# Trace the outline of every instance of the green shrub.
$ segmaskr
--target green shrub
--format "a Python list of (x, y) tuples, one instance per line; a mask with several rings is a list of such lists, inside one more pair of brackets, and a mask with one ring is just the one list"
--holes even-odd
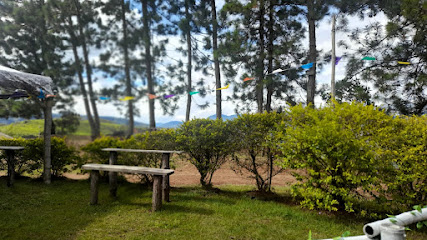
[[(11, 146), (22, 146), (26, 148), (21, 151), (16, 151), (15, 160), (15, 170), (17, 174), (21, 175), (24, 173), (33, 174), (36, 172), (42, 172), (44, 159), (44, 141), (40, 138), (35, 139), (20, 139), (0, 140), (0, 145)], [(68, 170), (69, 165), (77, 162), (80, 158), (76, 150), (72, 147), (66, 145), (64, 138), (52, 137), (51, 153), (52, 174), (55, 176), (60, 176), (64, 172), (70, 171)], [(7, 169), (6, 158), (5, 153), (0, 153), (0, 159), (3, 159), (2, 169)]]
[(355, 198), (364, 199), (368, 196), (374, 198), (379, 198), (378, 193), (381, 189), (382, 178), (381, 173), (389, 172), (393, 167), (391, 162), (383, 153), (383, 144), (394, 136), (393, 121), (392, 117), (374, 107), (356, 103), (335, 103), (321, 109), (299, 106), (291, 107), (288, 113), (290, 118), (290, 122), (283, 122), (278, 126), (278, 130), (275, 134), (276, 141), (275, 148), (282, 153), (282, 167), (301, 168), (306, 170), (306, 174), (296, 175), (303, 182), (294, 186), (292, 191), (295, 196), (303, 199), (301, 203), (310, 208), (318, 208), (332, 210), (344, 209), (349, 212), (353, 211), (353, 205)]
[(232, 158), (237, 167), (238, 168), (232, 169), (242, 174), (244, 172), (256, 180), (257, 189), (261, 191), (271, 190), (271, 178), (284, 170), (284, 168), (276, 165), (274, 165), (274, 155), (270, 148), (267, 145), (269, 136), (276, 126), (284, 116), (274, 112), (273, 113), (253, 114), (243, 114), (231, 121), (231, 135), (233, 146), (233, 154)]
[(383, 147), (385, 156), (393, 162), (394, 167), (391, 171), (383, 173), (386, 180), (387, 189), (386, 194), (392, 198), (394, 204), (399, 204), (401, 209), (407, 209), (420, 203), (425, 203), (427, 199), (427, 116), (412, 116), (393, 119), (394, 125), (396, 130), (393, 134), (393, 141), (390, 141)]
[(186, 152), (190, 157), (190, 161), (198, 170), (200, 174), (200, 183), (204, 186), (210, 186), (213, 174), (226, 160), (226, 157), (231, 153), (232, 145), (228, 123), (221, 120), (199, 119), (196, 119), (183, 123), (176, 132), (176, 143), (178, 149)]
[(96, 139), (92, 142), (80, 148), (84, 151), (83, 160), (84, 158), (83, 162), (78, 163), (81, 165), (87, 162), (91, 162), (104, 164), (109, 162), (109, 152), (103, 151), (100, 149), (107, 148), (117, 148), (121, 147), (122, 144), (119, 138), (111, 137), (102, 137)]

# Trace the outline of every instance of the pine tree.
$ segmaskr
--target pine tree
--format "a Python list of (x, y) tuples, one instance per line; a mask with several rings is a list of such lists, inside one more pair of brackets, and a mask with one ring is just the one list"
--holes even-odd
[[(143, 62), (132, 53), (140, 46), (140, 38), (138, 29), (139, 25), (136, 14), (130, 8), (132, 3), (125, 1), (120, 1), (113, 0), (103, 3), (101, 7), (103, 13), (110, 17), (107, 22), (100, 26), (104, 38), (104, 50), (106, 45), (109, 45), (107, 49), (100, 57), (102, 64), (98, 67), (111, 77), (117, 78), (118, 82), (112, 90), (103, 89), (107, 92), (113, 93), (115, 99), (125, 96), (130, 96), (136, 98), (126, 101), (127, 108), (126, 113), (128, 117), (128, 128), (127, 137), (130, 137), (134, 131), (134, 115), (138, 113), (134, 107), (134, 102), (140, 98), (136, 93), (134, 83)], [(120, 108), (121, 104), (117, 106)]]
[[(239, 70), (235, 67), (241, 65), (246, 72), (242, 78), (254, 78), (254, 80), (245, 82), (241, 79), (235, 82), (237, 86), (234, 92), (233, 98), (243, 101), (243, 106), (237, 106), (237, 111), (252, 111), (252, 102), (255, 100), (257, 104), (257, 111), (261, 113), (264, 109), (271, 111), (273, 102), (272, 97), (274, 94), (280, 100), (285, 99), (292, 102), (292, 88), (289, 82), (298, 78), (297, 70), (291, 70), (290, 67), (293, 63), (298, 62), (301, 54), (301, 50), (300, 41), (303, 35), (303, 29), (297, 18), (300, 13), (299, 8), (285, 6), (279, 1), (264, 1), (256, 1), (243, 5), (237, 1), (229, 1), (223, 8), (221, 12), (221, 17), (231, 31), (225, 31), (223, 38), (222, 49), (224, 68), (228, 77), (234, 78)], [(288, 69), (282, 73), (288, 78), (286, 83), (279, 81), (279, 75), (275, 75), (269, 74), (275, 69)], [(264, 90), (267, 89), (267, 100), (265, 105), (264, 101)]]

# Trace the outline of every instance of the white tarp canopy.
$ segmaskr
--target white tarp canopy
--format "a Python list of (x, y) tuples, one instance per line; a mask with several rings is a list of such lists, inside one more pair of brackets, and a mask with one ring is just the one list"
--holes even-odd
[(2, 66), (0, 64), (0, 89), (4, 89), (12, 91), (19, 90), (24, 90), (30, 95), (35, 95), (35, 96), (39, 95), (41, 89), (45, 95), (53, 95), (53, 82), (50, 77), (20, 72), (16, 70)]

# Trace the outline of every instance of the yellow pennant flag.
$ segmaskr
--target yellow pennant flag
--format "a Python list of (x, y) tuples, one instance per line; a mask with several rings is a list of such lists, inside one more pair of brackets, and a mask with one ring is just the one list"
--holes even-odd
[(123, 98), (118, 100), (123, 101), (127, 101), (132, 100), (136, 97), (130, 96), (126, 96)]
[(411, 63), (409, 62), (398, 61), (398, 64), (408, 65)]
[(157, 96), (149, 93), (147, 94), (150, 100), (153, 99), (157, 98)]
[(223, 90), (228, 89), (230, 84), (229, 84), (226, 86), (221, 88), (215, 89), (218, 90)]

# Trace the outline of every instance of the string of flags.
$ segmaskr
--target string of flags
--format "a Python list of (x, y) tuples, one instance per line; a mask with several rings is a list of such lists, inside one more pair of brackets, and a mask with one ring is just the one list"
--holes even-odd
[[(291, 69), (293, 68), (283, 69), (279, 68), (265, 75), (270, 75), (280, 73)], [(313, 67), (315, 63), (311, 62), (300, 66), (300, 68), (307, 70)], [(366, 56), (361, 59), (361, 60), (368, 61), (374, 61), (377, 59), (374, 57), (370, 56)], [(131, 96), (125, 96), (125, 97), (118, 100), (123, 101), (127, 101), (135, 99), (135, 97)], [(335, 65), (338, 65), (340, 61), (343, 57), (342, 56), (338, 56), (336, 57), (335, 58)], [(150, 100), (158, 98), (156, 95), (148, 93), (147, 95)], [(245, 82), (250, 81), (256, 79), (253, 77), (245, 77), (242, 82)], [(216, 91), (225, 90), (229, 88), (230, 84), (220, 88), (215, 89)], [(397, 61), (398, 64), (403, 65), (409, 65), (412, 63), (408, 62), (402, 61)], [(175, 94), (171, 94), (169, 95), (165, 95), (164, 94), (163, 99), (167, 99), (176, 96)], [(188, 93), (191, 97), (192, 96), (201, 92), (198, 91), (191, 91)], [(110, 97), (99, 97), (99, 100), (110, 100)], [(0, 94), (0, 98), (1, 100), (1, 96)]]

